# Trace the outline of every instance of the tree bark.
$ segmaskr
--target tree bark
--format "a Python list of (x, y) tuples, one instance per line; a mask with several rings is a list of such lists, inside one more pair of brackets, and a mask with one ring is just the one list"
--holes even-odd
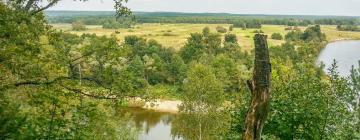
[(260, 34), (256, 34), (254, 38), (255, 46), (255, 54), (254, 67), (253, 76), (252, 80), (248, 80), (248, 85), (251, 91), (251, 101), (249, 109), (246, 116), (245, 122), (245, 126), (243, 136), (243, 140), (261, 140), (261, 133), (269, 111), (270, 99), (270, 79), (271, 67), (267, 42), (267, 36)]

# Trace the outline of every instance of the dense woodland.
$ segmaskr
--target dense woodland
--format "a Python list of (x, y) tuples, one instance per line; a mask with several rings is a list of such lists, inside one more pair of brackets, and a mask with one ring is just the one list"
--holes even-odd
[[(242, 51), (235, 34), (226, 34), (223, 40), (219, 34), (206, 29), (199, 33), (192, 33), (183, 47), (178, 51), (164, 47), (156, 41), (134, 36), (127, 36), (124, 42), (120, 42), (113, 36), (108, 37), (91, 34), (75, 35), (52, 29), (42, 11), (35, 12), (31, 9), (25, 10), (22, 4), (0, 2), (0, 139), (117, 139), (128, 140), (137, 139), (137, 132), (132, 123), (124, 120), (130, 116), (118, 110), (126, 105), (126, 99), (130, 97), (140, 97), (148, 100), (160, 98), (175, 98), (185, 102), (174, 124), (174, 134), (189, 140), (201, 139), (206, 140), (231, 139), (240, 139), (243, 133), (244, 121), (251, 95), (246, 83), (252, 76), (254, 52)], [(270, 112), (262, 133), (264, 139), (360, 139), (360, 69), (352, 69), (350, 77), (339, 77), (335, 60), (327, 76), (315, 63), (316, 58), (327, 42), (320, 25), (313, 25), (302, 31), (293, 31), (285, 36), (286, 42), (279, 46), (269, 46), (272, 71), (271, 78), (271, 103)], [(176, 23), (180, 22), (195, 23), (228, 23), (227, 19), (219, 19), (212, 17), (204, 17), (196, 18), (188, 17), (162, 18), (147, 18), (139, 15), (138, 22), (153, 22)], [(310, 21), (305, 20), (293, 23), (299, 25), (318, 24), (337, 24), (346, 20), (324, 20)], [(290, 19), (258, 19), (261, 24), (289, 24)], [(99, 24), (91, 21), (102, 22), (94, 16), (92, 20), (81, 20), (86, 24)], [(62, 22), (73, 23), (73, 18), (66, 19)], [(51, 21), (60, 23), (59, 18)]]
[[(134, 12), (136, 23), (175, 23), (214, 24), (232, 24), (236, 27), (245, 28), (260, 28), (262, 24), (278, 25), (297, 26), (304, 26), (317, 24), (328, 25), (359, 25), (359, 18), (355, 17), (337, 17), (335, 16), (331, 17), (309, 16), (291, 16), (269, 15), (247, 15), (225, 14), (188, 13), (177, 13), (155, 12), (151, 13), (141, 12)], [(110, 12), (76, 12), (47, 11), (46, 13), (48, 20), (52, 23), (72, 23), (79, 20), (83, 22), (88, 25), (103, 25), (107, 24), (112, 21), (115, 21), (114, 13)], [(127, 21), (125, 25), (129, 25)]]

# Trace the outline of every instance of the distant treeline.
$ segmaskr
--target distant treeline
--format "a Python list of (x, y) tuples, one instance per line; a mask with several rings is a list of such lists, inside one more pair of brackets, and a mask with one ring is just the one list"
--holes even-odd
[(355, 31), (359, 32), (360, 30), (360, 29), (357, 25), (353, 25), (347, 24), (349, 25), (337, 25), (337, 30), (342, 31)]
[[(359, 24), (359, 18), (357, 17), (326, 16), (295, 16), (273, 15), (240, 15), (236, 14), (214, 13), (215, 14), (207, 13), (179, 13), (157, 12), (152, 13), (140, 12), (135, 13), (136, 22), (141, 23), (193, 23), (216, 24), (234, 24), (234, 27), (238, 27), (257, 28), (261, 27), (261, 24), (279, 25), (298, 26), (305, 26), (313, 24), (332, 25), (355, 25)], [(72, 15), (70, 11), (65, 12), (63, 11), (51, 11), (46, 13), (49, 21), (52, 23), (71, 23), (75, 21), (80, 20), (84, 23), (88, 25), (102, 25), (106, 22), (115, 18), (111, 12), (74, 12)]]

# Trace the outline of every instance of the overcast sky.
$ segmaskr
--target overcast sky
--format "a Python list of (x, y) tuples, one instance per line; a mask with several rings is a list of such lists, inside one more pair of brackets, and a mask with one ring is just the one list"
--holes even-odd
[[(197, 13), (201, 12), (222, 13), (251, 14), (270, 14), (293, 15), (335, 15), (356, 16), (360, 16), (360, 0), (129, 0), (128, 7), (135, 11), (145, 11), (152, 12), (156, 11), (177, 12), (192, 12)], [(113, 0), (90, 0), (86, 2), (82, 2), (71, 0), (61, 0), (56, 6), (51, 8), (50, 10), (68, 10), (91, 11), (112, 11), (114, 3)]]

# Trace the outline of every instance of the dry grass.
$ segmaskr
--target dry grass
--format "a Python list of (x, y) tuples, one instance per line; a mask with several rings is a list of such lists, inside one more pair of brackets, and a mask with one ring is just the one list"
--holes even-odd
[[(71, 24), (53, 24), (54, 28), (68, 32), (73, 33), (80, 35), (84, 33), (94, 33), (100, 36), (104, 35), (109, 36), (113, 34), (120, 40), (118, 41), (123, 41), (124, 37), (130, 35), (135, 35), (149, 39), (155, 39), (166, 47), (172, 47), (176, 49), (180, 49), (185, 43), (190, 34), (196, 32), (201, 32), (204, 27), (209, 27), (212, 32), (216, 32), (216, 27), (221, 26), (227, 28), (231, 25), (225, 24), (157, 24), (154, 23), (150, 24), (140, 24), (136, 25), (133, 29), (104, 29), (100, 26), (87, 26), (88, 30), (84, 31), (71, 31)], [(360, 39), (360, 32), (355, 32), (337, 31), (335, 26), (322, 25), (322, 30), (327, 36), (328, 40), (332, 41), (350, 39)], [(253, 47), (253, 39), (254, 33), (252, 32), (256, 29), (251, 29), (243, 30), (240, 28), (233, 28), (235, 29), (229, 33), (235, 33), (238, 37), (239, 43), (242, 46), (243, 50), (251, 50)], [(263, 25), (262, 31), (269, 36), (268, 39), (270, 47), (271, 46), (279, 45), (285, 42), (282, 40), (274, 40), (270, 39), (271, 33), (279, 33), (285, 35), (288, 31), (284, 30), (285, 26), (281, 25)], [(121, 32), (119, 34), (115, 34), (115, 31)], [(305, 27), (301, 27), (301, 29), (305, 30)]]

